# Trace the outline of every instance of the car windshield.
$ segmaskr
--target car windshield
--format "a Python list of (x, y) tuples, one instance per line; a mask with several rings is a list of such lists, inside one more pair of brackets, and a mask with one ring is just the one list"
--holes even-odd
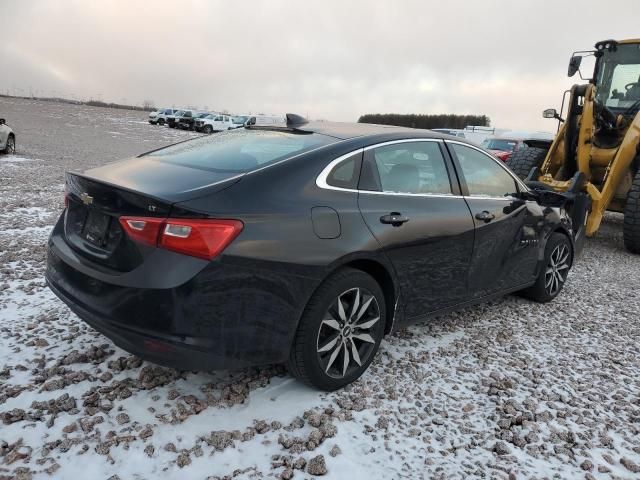
[(603, 54), (598, 64), (598, 70), (596, 74), (597, 84), (596, 100), (618, 113), (624, 113), (633, 114), (640, 109), (640, 44), (619, 44), (614, 51), (603, 50)]
[(180, 116), (184, 114), (184, 111), (180, 110), (179, 110), (174, 113), (174, 116)]
[(202, 113), (198, 115), (198, 118), (206, 118), (210, 115), (207, 113)]
[(512, 152), (515, 148), (518, 142), (514, 140), (504, 139), (485, 139), (481, 144), (483, 148), (491, 150), (496, 150)]
[(247, 121), (248, 117), (246, 116), (236, 116), (232, 117), (232, 122), (235, 124), (243, 124)]
[(148, 157), (154, 160), (194, 168), (211, 171), (236, 172), (240, 173), (254, 170), (276, 162), (314, 149), (335, 142), (334, 138), (319, 134), (300, 134), (284, 131), (239, 129), (180, 143), (151, 153)]

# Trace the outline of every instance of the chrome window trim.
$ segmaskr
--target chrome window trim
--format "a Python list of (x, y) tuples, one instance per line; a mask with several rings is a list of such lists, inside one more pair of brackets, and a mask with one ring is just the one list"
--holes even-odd
[[(522, 181), (509, 170), (503, 162), (495, 158), (489, 154), (479, 147), (463, 142), (452, 140), (443, 140), (449, 144), (458, 144), (476, 150), (484, 155), (500, 166), (504, 171), (514, 179), (517, 184), (521, 187), (523, 191), (527, 192), (529, 189)], [(506, 198), (504, 197), (487, 197), (481, 196), (469, 195), (469, 197), (476, 198)], [(463, 175), (463, 172), (459, 172)]]
[(332, 186), (327, 183), (327, 179), (333, 168), (343, 161), (347, 159), (358, 152), (363, 153), (369, 150), (385, 146), (404, 143), (427, 142), (435, 142), (442, 143), (442, 139), (428, 138), (416, 138), (414, 139), (403, 139), (388, 141), (356, 149), (333, 160), (320, 172), (316, 179), (316, 185), (322, 189), (346, 192), (367, 194), (396, 196), (438, 198), (464, 198), (463, 196), (451, 194), (423, 193), (411, 193), (379, 191), (374, 191), (354, 189)]
[(335, 166), (351, 157), (352, 156), (357, 153), (361, 153), (365, 150), (363, 148), (359, 148), (341, 156), (331, 161), (320, 173), (316, 178), (316, 184), (319, 188), (323, 189), (357, 193), (360, 190), (333, 186), (328, 184), (327, 181), (328, 176), (331, 172)]
[(364, 152), (372, 149), (381, 147), (389, 145), (405, 143), (426, 142), (437, 142), (442, 143), (442, 139), (430, 138), (417, 138), (413, 139), (402, 139), (389, 141), (364, 147)]

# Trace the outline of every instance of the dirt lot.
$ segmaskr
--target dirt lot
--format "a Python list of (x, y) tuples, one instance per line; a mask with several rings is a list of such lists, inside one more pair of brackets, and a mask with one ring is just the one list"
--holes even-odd
[(19, 152), (0, 161), (0, 477), (33, 478), (306, 478), (324, 474), (331, 478), (640, 478), (640, 258), (622, 250), (622, 217), (610, 214), (597, 237), (589, 241), (562, 295), (550, 305), (536, 305), (513, 296), (406, 329), (383, 341), (380, 354), (360, 382), (333, 394), (318, 393), (293, 381), (281, 366), (212, 373), (181, 372), (149, 364), (124, 352), (80, 321), (44, 287), (45, 239), (63, 206), (63, 170), (86, 168), (186, 138), (193, 134), (148, 125), (144, 113), (2, 98), (0, 113), (16, 131)]

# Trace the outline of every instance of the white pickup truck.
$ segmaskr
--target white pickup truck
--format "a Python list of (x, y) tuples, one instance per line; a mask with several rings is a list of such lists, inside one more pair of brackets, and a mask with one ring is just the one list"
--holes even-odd
[(232, 115), (212, 113), (202, 118), (195, 119), (195, 130), (199, 132), (203, 132), (208, 134), (221, 131), (230, 130), (239, 127), (233, 122)]
[(15, 153), (15, 135), (11, 128), (7, 126), (4, 118), (0, 118), (0, 153), (13, 154)]

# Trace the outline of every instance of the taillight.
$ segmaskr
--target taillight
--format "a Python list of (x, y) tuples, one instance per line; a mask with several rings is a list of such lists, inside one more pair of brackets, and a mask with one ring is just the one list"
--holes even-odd
[(124, 216), (119, 219), (120, 223), (130, 238), (135, 241), (152, 246), (157, 246), (160, 231), (165, 221), (165, 218), (142, 217), (128, 217)]
[(237, 220), (217, 219), (185, 219), (142, 217), (120, 217), (120, 222), (127, 234), (135, 241), (177, 252), (182, 254), (210, 260), (221, 253), (237, 236), (242, 231), (243, 223)]

